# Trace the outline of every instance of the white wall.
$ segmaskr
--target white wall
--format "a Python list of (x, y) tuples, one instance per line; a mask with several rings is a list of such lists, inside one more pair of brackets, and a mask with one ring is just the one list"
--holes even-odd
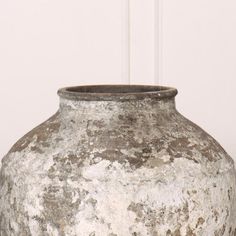
[(226, 149), (232, 156), (236, 157), (236, 103), (236, 4), (235, 0), (147, 0), (130, 0), (130, 4), (125, 0), (73, 0), (69, 1), (57, 0), (21, 0), (0, 1), (0, 105), (1, 109), (0, 126), (0, 156), (4, 155), (16, 140), (39, 123), (48, 118), (58, 108), (58, 99), (56, 92), (59, 87), (71, 85), (106, 83), (135, 83), (148, 84), (159, 83), (177, 87), (180, 93), (177, 97), (177, 106), (182, 113), (200, 125), (212, 134)]

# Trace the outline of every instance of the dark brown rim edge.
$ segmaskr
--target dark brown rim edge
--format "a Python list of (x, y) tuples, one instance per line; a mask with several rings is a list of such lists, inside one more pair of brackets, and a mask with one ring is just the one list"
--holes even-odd
[(86, 85), (67, 87), (62, 88), (58, 90), (58, 95), (63, 98), (71, 100), (86, 101), (108, 101), (117, 100), (115, 101), (133, 100), (149, 98), (163, 99), (164, 98), (171, 98), (176, 96), (178, 92), (176, 88), (154, 85), (134, 85), (116, 84), (112, 85), (108, 84), (102, 85)]

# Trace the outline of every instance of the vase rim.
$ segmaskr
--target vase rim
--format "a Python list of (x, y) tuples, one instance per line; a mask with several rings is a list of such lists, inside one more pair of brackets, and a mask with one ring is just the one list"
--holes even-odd
[(167, 98), (171, 98), (176, 96), (178, 92), (176, 88), (164, 86), (154, 85), (141, 85), (113, 84), (115, 85), (107, 84), (99, 85), (86, 85), (67, 87), (62, 88), (58, 90), (58, 95), (63, 98), (71, 100), (86, 101), (110, 101), (114, 100), (118, 101), (129, 100), (136, 100), (148, 98), (162, 99)]

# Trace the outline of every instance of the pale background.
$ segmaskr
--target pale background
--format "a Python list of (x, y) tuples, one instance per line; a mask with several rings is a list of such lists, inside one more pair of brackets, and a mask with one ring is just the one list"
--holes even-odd
[(0, 148), (1, 158), (7, 152), (14, 142), (27, 132), (53, 114), (58, 109), (58, 99), (56, 92), (59, 87), (84, 84), (122, 84), (120, 83), (170, 85), (178, 88), (177, 107), (183, 114), (201, 126), (217, 139), (234, 158), (236, 157), (236, 0), (130, 0), (129, 5), (127, 0), (33, 0), (9, 0), (0, 2)]

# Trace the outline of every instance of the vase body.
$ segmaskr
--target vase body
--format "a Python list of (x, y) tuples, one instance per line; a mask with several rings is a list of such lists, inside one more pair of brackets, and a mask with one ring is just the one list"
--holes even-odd
[(0, 236), (157, 236), (236, 236), (236, 179), (233, 161), (216, 141), (199, 127), (182, 116), (175, 108), (175, 100), (176, 90), (157, 86), (84, 86), (59, 90), (61, 108), (54, 116), (31, 131), (18, 141), (3, 159), (0, 175)]

